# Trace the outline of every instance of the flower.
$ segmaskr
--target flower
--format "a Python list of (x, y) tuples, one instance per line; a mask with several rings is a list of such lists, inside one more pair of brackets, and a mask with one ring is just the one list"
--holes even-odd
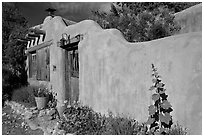
[(48, 89), (48, 88), (43, 85), (41, 85), (39, 86), (33, 87), (33, 92), (35, 97), (48, 97), (50, 93)]

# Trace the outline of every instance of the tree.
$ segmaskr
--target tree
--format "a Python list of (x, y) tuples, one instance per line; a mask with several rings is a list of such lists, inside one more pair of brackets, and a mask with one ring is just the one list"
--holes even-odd
[[(16, 3), (4, 2), (2, 4), (2, 47), (3, 63), (5, 63), (6, 54), (6, 50), (8, 46), (7, 47), (7, 43), (13, 39), (14, 41), (14, 36), (13, 38), (10, 36), (14, 33), (18, 34), (16, 33), (20, 32), (18, 33), (22, 35), (19, 35), (18, 38), (20, 38), (25, 37), (21, 34), (22, 32), (22, 30), (26, 30), (27, 27), (28, 29), (28, 25), (26, 19), (23, 17), (18, 8), (15, 4)], [(16, 38), (15, 39), (16, 41)]]
[[(91, 18), (92, 19), (102, 26), (102, 28), (106, 29), (111, 28), (115, 28), (121, 31), (128, 42), (137, 42), (148, 41), (156, 39), (161, 38), (175, 34), (180, 28), (179, 24), (174, 20), (174, 15), (175, 11), (179, 11), (184, 9), (184, 7), (187, 7), (191, 4), (183, 4), (184, 6), (181, 4), (177, 3), (173, 3), (167, 2), (169, 3), (161, 2), (133, 2), (135, 3), (129, 2), (119, 2), (115, 3), (112, 3), (110, 13), (107, 13), (99, 11), (92, 11), (93, 14)], [(176, 5), (175, 7), (172, 5)]]
[(2, 71), (3, 77), (2, 75), (3, 90), (3, 94), (7, 93), (7, 94), (11, 95), (12, 88), (13, 89), (19, 87), (20, 85), (24, 85), (27, 84), (27, 75), (25, 69), (25, 61), (26, 57), (24, 52), (26, 45), (27, 44), (19, 41), (18, 40), (18, 39), (25, 38), (25, 35), (28, 29), (28, 25), (27, 20), (23, 17), (15, 3), (5, 2), (3, 2), (2, 5)]

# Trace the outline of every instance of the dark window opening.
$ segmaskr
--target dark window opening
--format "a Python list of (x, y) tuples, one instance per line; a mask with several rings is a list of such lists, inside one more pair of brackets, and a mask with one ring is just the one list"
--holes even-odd
[(50, 81), (50, 55), (49, 51), (50, 53), (49, 47), (45, 47), (45, 48), (40, 49), (36, 51), (30, 53), (29, 56), (29, 77), (35, 79), (43, 81)]
[(78, 50), (72, 50), (74, 51), (70, 51), (71, 63), (71, 76), (75, 77), (79, 77), (79, 63)]

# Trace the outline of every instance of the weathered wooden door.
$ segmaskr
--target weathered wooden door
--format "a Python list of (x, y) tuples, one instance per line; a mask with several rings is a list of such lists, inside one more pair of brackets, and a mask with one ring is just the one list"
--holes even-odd
[(69, 100), (70, 104), (72, 104), (76, 101), (78, 101), (79, 97), (79, 63), (78, 50), (76, 49), (72, 50), (66, 50), (65, 53), (66, 62), (65, 65), (65, 80), (67, 83), (66, 82), (66, 87), (68, 94), (68, 102)]

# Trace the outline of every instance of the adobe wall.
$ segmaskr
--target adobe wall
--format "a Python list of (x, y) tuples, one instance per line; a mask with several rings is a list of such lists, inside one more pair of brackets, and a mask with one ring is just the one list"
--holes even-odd
[(159, 73), (162, 77), (163, 82), (166, 84), (167, 93), (174, 110), (172, 114), (174, 122), (178, 122), (182, 125), (190, 129), (189, 134), (201, 134), (202, 128), (201, 130), (202, 125), (201, 121), (202, 117), (202, 87), (201, 83), (202, 79), (202, 49), (201, 45), (202, 41), (202, 36), (201, 32), (191, 33), (173, 36), (148, 42), (134, 43), (129, 43), (124, 39), (119, 31), (114, 29), (103, 30), (93, 21), (86, 20), (68, 27), (63, 31), (71, 35), (84, 34), (84, 39), (79, 44), (79, 59), (80, 63), (79, 82), (79, 100), (85, 105), (91, 106), (94, 110), (106, 114), (109, 110), (116, 114), (133, 117), (139, 121), (142, 122), (146, 121), (148, 116), (148, 106), (152, 103), (151, 98), (152, 93), (148, 90), (152, 84), (151, 69), (151, 64), (154, 63), (157, 68)]
[(177, 33), (180, 34), (192, 32), (202, 31), (202, 3), (197, 5), (196, 5), (186, 9), (182, 11), (175, 14), (175, 20), (178, 21), (181, 26), (181, 30)]

